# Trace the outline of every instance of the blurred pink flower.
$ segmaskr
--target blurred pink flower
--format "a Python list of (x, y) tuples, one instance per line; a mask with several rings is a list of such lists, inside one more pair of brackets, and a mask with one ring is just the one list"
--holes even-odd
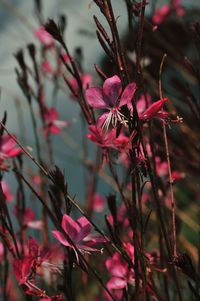
[(41, 27), (36, 30), (34, 30), (34, 33), (35, 35), (44, 46), (49, 47), (53, 46), (54, 44), (54, 40), (52, 36), (43, 28), (45, 27)]
[(6, 170), (9, 168), (9, 164), (5, 163), (5, 160), (11, 158), (15, 157), (22, 153), (21, 149), (17, 147), (16, 148), (16, 143), (9, 135), (5, 134), (0, 139), (0, 169), (5, 170)]
[(65, 121), (58, 120), (59, 115), (57, 111), (53, 106), (52, 108), (46, 109), (46, 111), (44, 115), (45, 123), (45, 134), (47, 135), (51, 133), (52, 134), (59, 134), (63, 128), (69, 125), (69, 122)]
[[(85, 90), (90, 87), (90, 86), (92, 82), (92, 75), (88, 73), (84, 73), (79, 77), (81, 78), (82, 86), (83, 90)], [(77, 80), (74, 78), (73, 78), (69, 81), (73, 89), (78, 96), (81, 93)]]
[(53, 73), (53, 69), (49, 61), (48, 60), (44, 60), (42, 63), (42, 69), (44, 73), (48, 74), (52, 74)]
[(6, 200), (7, 201), (9, 202), (13, 200), (14, 197), (11, 192), (7, 182), (4, 180), (2, 180), (1, 183), (3, 192), (5, 196)]
[(4, 260), (4, 246), (2, 242), (0, 240), (0, 265)]
[[(27, 207), (26, 207), (24, 211), (23, 218), (23, 226), (25, 227), (29, 227), (33, 229), (41, 230), (43, 227), (43, 221), (41, 220), (36, 220), (35, 218), (35, 214), (33, 210), (31, 208)], [(21, 217), (21, 215), (18, 207), (15, 205), (14, 210), (14, 214), (19, 220)]]
[(105, 198), (104, 198), (100, 195), (97, 193), (95, 193), (92, 200), (93, 210), (97, 212), (102, 212), (105, 206)]
[(4, 160), (8, 158), (12, 158), (18, 155), (22, 152), (20, 148), (16, 147), (16, 142), (8, 135), (6, 134), (2, 136), (0, 142), (0, 160)]
[(179, 16), (183, 16), (185, 14), (185, 10), (182, 6), (181, 4), (181, 0), (173, 0), (171, 4), (165, 4), (159, 8), (157, 8), (153, 17), (153, 23), (157, 25), (161, 24), (161, 23), (165, 22), (169, 15), (173, 12)]

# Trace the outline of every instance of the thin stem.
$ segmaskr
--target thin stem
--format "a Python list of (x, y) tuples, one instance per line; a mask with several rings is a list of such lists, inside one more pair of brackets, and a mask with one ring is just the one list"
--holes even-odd
[[(165, 122), (163, 122), (163, 133), (165, 145), (166, 156), (168, 169), (169, 177), (170, 198), (171, 202), (172, 216), (172, 227), (173, 247), (173, 256), (176, 257), (177, 255), (176, 232), (176, 222), (175, 207), (175, 203), (173, 187), (173, 182), (174, 182), (172, 177), (171, 164), (169, 148), (169, 144), (168, 143), (166, 127)], [(163, 99), (162, 86), (162, 81), (161, 79), (164, 62), (167, 56), (167, 54), (164, 54), (160, 65), (159, 74), (159, 89), (160, 99)]]

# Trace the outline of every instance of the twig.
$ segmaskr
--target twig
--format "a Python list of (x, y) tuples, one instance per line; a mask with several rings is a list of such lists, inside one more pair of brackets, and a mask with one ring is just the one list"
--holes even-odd
[[(177, 255), (176, 235), (176, 225), (175, 206), (175, 202), (173, 188), (173, 182), (174, 182), (172, 177), (171, 164), (170, 157), (169, 146), (167, 137), (166, 126), (164, 121), (163, 123), (163, 133), (165, 145), (166, 154), (168, 169), (169, 177), (170, 197), (171, 201), (172, 217), (172, 227), (173, 247), (173, 256), (176, 257)], [(159, 74), (159, 91), (160, 99), (163, 99), (162, 86), (162, 81), (161, 79), (164, 62), (167, 56), (167, 54), (164, 54), (160, 65)]]

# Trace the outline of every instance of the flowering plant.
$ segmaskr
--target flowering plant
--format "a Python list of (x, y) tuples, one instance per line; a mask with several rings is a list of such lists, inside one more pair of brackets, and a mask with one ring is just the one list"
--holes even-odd
[[(123, 4), (127, 10), (128, 21), (127, 36), (123, 38), (115, 9), (115, 0), (94, 0), (90, 8), (97, 7), (104, 19), (94, 16), (97, 38), (104, 54), (104, 64), (95, 65), (95, 71), (85, 63), (81, 47), (71, 51), (66, 38), (66, 18), (62, 14), (57, 22), (51, 19), (44, 21), (42, 2), (34, 0), (38, 24), (32, 32), (35, 40), (15, 53), (17, 82), (23, 94), (20, 105), (25, 99), (30, 118), (27, 128), (19, 117), (20, 135), (12, 134), (6, 112), (0, 123), (0, 298), (4, 301), (32, 300), (45, 301), (103, 300), (124, 301), (134, 300), (143, 301), (199, 300), (200, 278), (198, 270), (199, 248), (196, 243), (198, 232), (198, 207), (196, 199), (199, 195), (199, 132), (200, 108), (199, 103), (200, 61), (194, 50), (194, 45), (200, 52), (200, 22), (178, 1), (169, 1), (162, 6), (152, 5), (150, 15), (145, 14), (151, 4), (145, 0), (140, 1), (126, 0)], [(28, 128), (31, 132), (27, 141), (24, 136)], [(193, 21), (188, 25), (189, 17)]]

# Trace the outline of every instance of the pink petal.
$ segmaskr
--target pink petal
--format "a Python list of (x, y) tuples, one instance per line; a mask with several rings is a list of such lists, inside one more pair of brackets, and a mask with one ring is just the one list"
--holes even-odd
[(104, 100), (103, 97), (102, 89), (97, 87), (93, 87), (86, 90), (86, 99), (88, 103), (91, 107), (96, 108), (102, 109), (107, 107), (107, 105)]
[(36, 221), (31, 221), (27, 223), (27, 226), (33, 229), (41, 230), (42, 229), (44, 224), (43, 221), (39, 220), (34, 220)]
[(93, 210), (97, 212), (102, 212), (105, 206), (105, 199), (97, 193), (95, 193), (93, 197), (92, 204), (93, 202)]
[(31, 257), (26, 257), (23, 259), (14, 259), (13, 262), (13, 268), (15, 276), (19, 284), (21, 285), (26, 282), (32, 270), (32, 269), (34, 262), (33, 258)]
[(91, 125), (90, 127), (89, 125), (89, 129), (91, 133), (86, 135), (88, 139), (89, 139), (93, 142), (100, 146), (102, 145), (102, 138), (103, 134), (102, 133), (102, 129), (98, 128), (95, 125)]
[(82, 81), (83, 88), (86, 89), (90, 86), (92, 82), (92, 78), (91, 74), (86, 73), (84, 74), (83, 74), (81, 79)]
[(96, 248), (92, 248), (94, 247), (88, 246), (88, 245), (83, 243), (83, 244), (78, 245), (77, 243), (77, 248), (83, 250), (87, 252), (100, 252), (102, 251)]
[(106, 243), (109, 241), (104, 238), (105, 237), (100, 236), (96, 236), (89, 234), (91, 235), (89, 235), (86, 237), (85, 238), (83, 241), (84, 241), (84, 244), (88, 245), (86, 246), (91, 246), (97, 243)]
[(168, 4), (164, 4), (164, 5), (156, 10), (154, 15), (153, 18), (153, 23), (158, 25), (159, 24), (160, 24), (165, 21), (167, 17), (170, 12), (170, 8)]
[(119, 77), (115, 75), (113, 77), (106, 79), (103, 85), (103, 93), (104, 99), (106, 103), (109, 106), (114, 106), (121, 93), (122, 89), (121, 81)]
[(124, 262), (124, 264), (121, 262), (117, 263), (116, 261), (110, 268), (110, 270), (109, 270), (112, 275), (118, 277), (124, 277), (128, 272), (128, 268), (126, 264)]
[(137, 88), (136, 83), (132, 82), (133, 83), (128, 84), (124, 90), (121, 97), (120, 102), (120, 107), (124, 105), (126, 105), (130, 104), (132, 100)]
[(4, 252), (4, 247), (3, 243), (0, 242), (0, 258), (3, 256)]
[(3, 135), (1, 138), (1, 149), (3, 153), (6, 153), (13, 149), (15, 147), (16, 143), (9, 135)]
[(65, 127), (70, 125), (70, 122), (61, 120), (55, 120), (54, 123), (55, 126), (61, 129)]
[(58, 119), (58, 114), (57, 110), (53, 107), (48, 109), (47, 109), (44, 115), (45, 120), (46, 122), (53, 121), (57, 119)]
[(186, 12), (184, 8), (182, 7), (178, 7), (177, 9), (176, 7), (176, 11), (177, 15), (181, 17), (182, 16), (184, 16)]
[(97, 123), (97, 127), (100, 128), (102, 127), (106, 119), (107, 119), (110, 112), (106, 112), (104, 113), (98, 118)]
[(8, 202), (12, 201), (14, 197), (13, 196), (7, 183), (5, 180), (2, 180), (1, 185), (2, 185), (2, 189), (5, 196), (7, 202)]
[(126, 287), (127, 283), (128, 282), (124, 279), (122, 279), (117, 277), (113, 277), (108, 281), (107, 285), (108, 289), (122, 289)]
[(159, 100), (155, 102), (151, 105), (149, 107), (140, 117), (140, 119), (145, 120), (151, 119), (151, 118), (155, 117), (158, 112), (162, 109), (165, 103), (168, 99), (166, 98)]
[(81, 230), (80, 226), (68, 215), (66, 214), (63, 215), (62, 223), (62, 227), (64, 230), (74, 242), (78, 242), (77, 241), (79, 237), (79, 234)]
[(77, 242), (81, 241), (83, 239), (87, 236), (88, 236), (91, 231), (92, 228), (91, 225), (87, 219), (83, 216), (77, 220), (77, 224), (78, 223), (80, 227), (80, 231), (78, 236), (77, 238)]
[(42, 63), (42, 68), (44, 72), (48, 74), (52, 74), (53, 72), (52, 66), (50, 64), (47, 60), (44, 60)]
[(45, 27), (40, 27), (40, 28), (34, 31), (35, 36), (39, 39), (41, 43), (48, 47), (48, 46), (52, 46), (54, 42), (53, 37), (43, 28)]
[(48, 128), (48, 129), (50, 133), (55, 135), (60, 133), (61, 131), (61, 129), (53, 124)]
[(142, 98), (138, 100), (136, 105), (137, 111), (139, 115), (143, 113), (145, 111), (146, 107), (146, 102), (144, 97), (142, 97)]
[(61, 232), (57, 230), (53, 230), (52, 233), (55, 238), (63, 245), (67, 246), (71, 246), (70, 245), (69, 243)]
[(22, 153), (22, 150), (18, 148), (17, 148), (10, 150), (7, 154), (10, 158), (14, 157)]

